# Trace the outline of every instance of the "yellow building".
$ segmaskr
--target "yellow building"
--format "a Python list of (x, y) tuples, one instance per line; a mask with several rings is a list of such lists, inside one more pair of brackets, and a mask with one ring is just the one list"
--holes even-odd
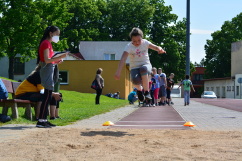
[(96, 75), (96, 72), (98, 68), (102, 68), (103, 70), (102, 76), (104, 80), (105, 85), (102, 94), (104, 95), (108, 93), (116, 93), (118, 90), (120, 93), (120, 98), (127, 99), (128, 95), (132, 90), (132, 84), (130, 78), (130, 74), (129, 67), (128, 65), (124, 66), (123, 70), (122, 71), (120, 80), (115, 80), (114, 77), (116, 71), (119, 63), (119, 60), (71, 60), (69, 61), (67, 60), (65, 61), (59, 65), (59, 68), (61, 76), (60, 77), (65, 80), (63, 80), (60, 86), (60, 89), (64, 90), (79, 91), (77, 92), (88, 93), (95, 93), (95, 90), (91, 89), (90, 86)]

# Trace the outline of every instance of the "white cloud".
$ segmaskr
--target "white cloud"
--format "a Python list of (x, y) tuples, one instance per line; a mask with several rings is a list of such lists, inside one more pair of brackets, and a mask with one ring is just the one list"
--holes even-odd
[(215, 31), (207, 30), (193, 29), (192, 28), (190, 32), (193, 34), (207, 35), (209, 35)]

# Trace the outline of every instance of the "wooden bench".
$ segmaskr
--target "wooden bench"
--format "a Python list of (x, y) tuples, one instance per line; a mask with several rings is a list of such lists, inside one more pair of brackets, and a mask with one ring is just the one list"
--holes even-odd
[(12, 118), (13, 118), (17, 119), (19, 116), (18, 111), (18, 107), (22, 107), (25, 108), (25, 114), (28, 119), (32, 120), (32, 112), (31, 107), (37, 108), (36, 107), (36, 103), (28, 100), (15, 99), (15, 92), (17, 88), (20, 84), (20, 82), (12, 82), (8, 80), (2, 79), (3, 83), (5, 84), (6, 88), (8, 91), (8, 93), (12, 94), (12, 99), (2, 99), (0, 102), (0, 107), (4, 107), (2, 109), (2, 114), (3, 114), (7, 115), (8, 111), (8, 108), (11, 107), (12, 111)]

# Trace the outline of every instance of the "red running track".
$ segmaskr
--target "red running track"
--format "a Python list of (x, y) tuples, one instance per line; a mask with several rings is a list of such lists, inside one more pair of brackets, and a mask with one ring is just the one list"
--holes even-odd
[(240, 112), (242, 112), (242, 100), (240, 99), (209, 99), (197, 98), (193, 98), (190, 100), (196, 101), (198, 102), (207, 104), (216, 106), (232, 110)]
[(175, 109), (171, 106), (166, 105), (166, 106), (146, 107), (141, 107), (129, 115), (117, 122), (116, 122), (114, 126), (110, 126), (110, 128), (116, 128), (135, 129), (175, 129), (179, 130), (190, 129), (192, 128), (183, 126), (185, 122), (183, 119)]

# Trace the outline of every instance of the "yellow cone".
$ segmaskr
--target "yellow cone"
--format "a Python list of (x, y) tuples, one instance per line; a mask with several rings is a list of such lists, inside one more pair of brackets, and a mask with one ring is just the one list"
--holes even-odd
[(187, 122), (183, 125), (186, 126), (191, 127), (195, 127), (197, 125), (195, 125), (191, 122)]
[(105, 121), (107, 122), (103, 123), (103, 126), (113, 126), (115, 124), (110, 121)]

